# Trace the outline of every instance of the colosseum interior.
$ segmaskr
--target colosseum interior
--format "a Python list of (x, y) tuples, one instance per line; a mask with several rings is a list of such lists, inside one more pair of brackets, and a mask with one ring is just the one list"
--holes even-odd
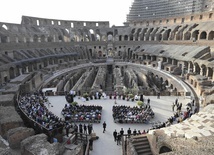
[[(35, 135), (35, 131), (31, 128), (26, 128), (24, 124), (32, 118), (23, 118), (18, 104), (21, 95), (45, 90), (44, 95), (63, 95), (71, 90), (77, 92), (80, 96), (86, 92), (92, 94), (101, 90), (106, 92), (107, 96), (114, 92), (121, 94), (128, 92), (135, 94), (141, 94), (154, 96), (159, 93), (163, 96), (175, 96), (194, 97), (199, 108), (197, 113), (187, 120), (179, 124), (177, 128), (172, 126), (162, 129), (152, 130), (147, 134), (152, 154), (160, 154), (165, 152), (170, 155), (179, 154), (196, 154), (211, 155), (214, 151), (213, 139), (214, 131), (214, 108), (212, 105), (214, 102), (214, 25), (214, 0), (201, 0), (203, 1), (194, 0), (193, 6), (202, 6), (200, 10), (187, 9), (190, 8), (189, 1), (181, 0), (166, 0), (160, 1), (154, 0), (146, 1), (134, 0), (126, 21), (123, 26), (110, 26), (109, 22), (103, 21), (83, 21), (61, 20), (22, 16), (21, 24), (17, 24), (0, 22), (0, 133), (1, 137), (0, 146), (0, 154), (7, 154), (16, 155), (15, 149), (19, 148), (24, 155), (33, 154), (35, 150), (28, 150), (30, 146), (30, 142), (38, 138), (49, 150), (49, 154), (60, 154), (57, 143), (50, 143), (46, 140), (49, 133)], [(138, 155), (134, 144), (139, 137), (133, 137), (127, 144), (123, 144), (123, 153), (129, 155)], [(191, 131), (189, 128), (193, 130), (200, 130), (205, 133), (197, 136), (189, 136)], [(183, 84), (187, 85), (189, 89), (184, 89)], [(169, 14), (170, 7), (174, 7), (175, 13), (172, 9)], [(185, 3), (186, 7), (177, 5)], [(82, 148), (78, 154), (83, 154)], [(184, 12), (184, 7), (189, 11)], [(192, 123), (192, 127), (187, 125)]]

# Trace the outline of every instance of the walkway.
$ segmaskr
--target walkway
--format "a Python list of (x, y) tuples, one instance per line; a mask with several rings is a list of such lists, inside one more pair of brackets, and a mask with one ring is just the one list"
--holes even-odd
[[(77, 98), (73, 99), (78, 102), (78, 104), (92, 105), (92, 104), (96, 105), (100, 105), (103, 107), (101, 123), (97, 124), (94, 123), (93, 126), (94, 130), (99, 138), (98, 140), (94, 141), (93, 149), (94, 150), (90, 151), (90, 155), (118, 155), (122, 154), (122, 149), (121, 145), (116, 145), (116, 144), (113, 139), (113, 132), (115, 129), (119, 132), (120, 129), (123, 128), (126, 134), (129, 127), (130, 127), (133, 132), (134, 129), (139, 130), (145, 130), (149, 129), (152, 125), (153, 124), (124, 124), (114, 123), (112, 115), (112, 107), (114, 104), (114, 100), (106, 99), (105, 101), (104, 99), (98, 100), (93, 100), (84, 102)], [(154, 122), (158, 122), (156, 121), (164, 122), (170, 117), (173, 115), (172, 108), (172, 104), (175, 100), (176, 96), (163, 96), (159, 99), (158, 100), (156, 96), (149, 96), (150, 100), (150, 104), (155, 113), (155, 118), (150, 121)], [(48, 98), (53, 107), (50, 106), (49, 109), (51, 111), (55, 114), (61, 117), (61, 111), (65, 104), (66, 103), (65, 96), (49, 96)], [(117, 105), (136, 106), (136, 102), (127, 101), (121, 100), (117, 100)], [(180, 96), (178, 99), (179, 103), (181, 102), (183, 105), (183, 110), (185, 110), (186, 106), (185, 106), (190, 100)], [(103, 134), (102, 124), (105, 120), (107, 124), (106, 132), (104, 133)], [(148, 96), (145, 96), (146, 101), (147, 100)]]

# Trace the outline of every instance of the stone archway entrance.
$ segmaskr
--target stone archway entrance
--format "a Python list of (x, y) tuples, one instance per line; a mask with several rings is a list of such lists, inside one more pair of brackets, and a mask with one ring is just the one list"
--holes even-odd
[(172, 151), (169, 147), (165, 146), (162, 146), (160, 149), (159, 154), (166, 153), (167, 152), (171, 152)]

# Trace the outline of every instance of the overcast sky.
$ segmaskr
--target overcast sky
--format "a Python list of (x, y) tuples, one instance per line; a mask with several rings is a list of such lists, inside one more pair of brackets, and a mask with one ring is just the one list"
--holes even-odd
[(131, 7), (133, 0), (2, 0), (1, 4), (0, 15), (0, 22), (15, 23), (20, 24), (22, 15), (29, 16), (37, 17), (54, 19), (71, 20), (94, 21), (110, 21), (110, 26), (114, 25), (118, 26), (122, 26), (126, 20), (126, 16), (129, 12), (129, 8)]

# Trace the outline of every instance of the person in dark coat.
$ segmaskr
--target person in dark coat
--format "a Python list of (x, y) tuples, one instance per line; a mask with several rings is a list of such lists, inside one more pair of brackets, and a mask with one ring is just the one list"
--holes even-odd
[(84, 123), (83, 129), (84, 127), (84, 134), (87, 134), (87, 127)]
[(105, 133), (106, 129), (106, 122), (104, 120), (103, 127), (103, 133)]
[(121, 136), (123, 136), (124, 132), (123, 128), (121, 128), (120, 133)]
[(127, 131), (128, 137), (130, 137), (131, 133), (131, 129), (129, 128)]
[(121, 137), (120, 133), (118, 133), (117, 136), (117, 145), (120, 145)]
[(115, 143), (117, 139), (117, 133), (116, 128), (114, 132), (113, 133)]
[(88, 124), (88, 134), (91, 134), (93, 129), (92, 124)]

